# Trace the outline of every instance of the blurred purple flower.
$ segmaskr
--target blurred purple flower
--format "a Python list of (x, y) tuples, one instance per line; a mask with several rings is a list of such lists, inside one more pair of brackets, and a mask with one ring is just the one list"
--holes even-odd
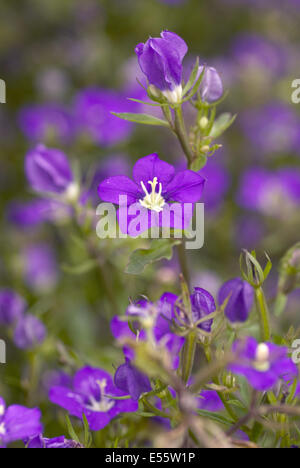
[(223, 284), (220, 290), (218, 295), (218, 299), (219, 305), (225, 304), (226, 298), (228, 301), (225, 310), (225, 314), (229, 321), (234, 323), (237, 322), (243, 322), (247, 321), (248, 317), (253, 305), (254, 299), (254, 292), (252, 286), (248, 283), (244, 281), (240, 278), (235, 278), (230, 280)]
[[(218, 100), (222, 97), (224, 91), (223, 86), (222, 80), (219, 74), (215, 68), (205, 66), (205, 72), (202, 80), (200, 86), (199, 91), (201, 98), (203, 102), (212, 103)], [(204, 67), (203, 65), (199, 67), (198, 77), (203, 71)]]
[(291, 107), (281, 103), (272, 103), (264, 108), (246, 111), (241, 118), (242, 127), (245, 134), (255, 148), (257, 153), (272, 154), (281, 154), (295, 151), (299, 152), (300, 130), (300, 120)]
[(14, 331), (13, 341), (18, 348), (25, 350), (30, 349), (38, 345), (42, 344), (46, 337), (47, 332), (45, 327), (43, 323), (33, 315), (26, 314), (18, 321)]
[(7, 213), (8, 220), (19, 228), (24, 229), (29, 229), (34, 228), (48, 221), (57, 221), (68, 218), (71, 213), (70, 208), (66, 205), (50, 199), (36, 199), (28, 202), (20, 202), (14, 201), (8, 206)]
[(36, 291), (42, 292), (51, 290), (56, 285), (58, 278), (58, 266), (56, 260), (56, 255), (54, 250), (46, 244), (36, 244), (28, 247), (23, 251), (25, 283)]
[(197, 406), (199, 410), (203, 410), (213, 412), (217, 412), (222, 411), (224, 410), (224, 406), (217, 392), (212, 390), (203, 390), (197, 398)]
[(16, 323), (20, 319), (21, 319), (26, 309), (27, 305), (24, 299), (19, 295), (12, 290), (8, 289), (2, 289), (0, 292), (0, 324), (8, 325), (12, 325)]
[[(121, 231), (130, 235), (131, 229), (131, 213), (139, 211), (140, 227), (140, 233), (148, 229), (152, 226), (158, 226), (173, 227), (179, 229), (188, 227), (192, 214), (192, 209), (187, 214), (186, 204), (193, 204), (200, 200), (203, 191), (205, 179), (197, 173), (189, 170), (181, 171), (175, 174), (175, 168), (171, 165), (159, 159), (158, 154), (152, 154), (140, 159), (134, 166), (133, 171), (133, 177), (134, 181), (125, 176), (117, 176), (109, 178), (100, 183), (98, 190), (100, 198), (104, 201), (112, 203), (119, 204), (121, 196), (126, 197), (126, 201), (119, 211), (119, 220)], [(170, 215), (169, 206), (170, 202), (176, 202), (181, 208), (180, 216), (176, 217), (176, 213), (171, 213), (172, 216), (164, 216), (164, 213)]]
[(117, 368), (114, 378), (114, 383), (116, 387), (132, 397), (133, 400), (137, 401), (142, 393), (150, 392), (152, 388), (149, 380), (147, 376), (137, 369), (130, 361), (131, 360), (126, 359), (126, 362)]
[(69, 143), (72, 139), (74, 135), (74, 123), (69, 112), (61, 106), (54, 104), (46, 104), (42, 105), (38, 105), (28, 106), (22, 109), (19, 116), (20, 127), (27, 138), (38, 143), (46, 141), (53, 135), (58, 142), (65, 143)]
[(235, 229), (235, 237), (234, 241), (239, 249), (246, 249), (250, 251), (257, 247), (257, 246), (262, 240), (264, 236), (264, 227), (261, 220), (258, 216), (251, 216), (247, 215), (239, 217), (236, 222)]
[(25, 170), (28, 181), (33, 189), (38, 192), (52, 192), (60, 194), (65, 193), (74, 180), (69, 162), (66, 155), (61, 151), (57, 149), (49, 149), (43, 145), (39, 145), (34, 149), (27, 153), (25, 160)]
[(203, 201), (205, 205), (206, 210), (210, 211), (214, 211), (220, 206), (224, 199), (229, 187), (230, 180), (228, 172), (222, 165), (210, 159), (207, 164), (203, 169), (199, 171), (199, 174), (204, 177), (206, 181), (203, 194)]
[(271, 172), (260, 167), (247, 170), (242, 176), (237, 196), (238, 203), (243, 207), (252, 210), (258, 211), (268, 216), (281, 217), (287, 216), (290, 213), (294, 212), (296, 206), (298, 206), (300, 201), (300, 171), (296, 168), (282, 168), (275, 172)]
[(81, 419), (83, 414), (85, 414), (89, 424), (91, 431), (98, 431), (105, 427), (111, 420), (121, 413), (138, 411), (138, 403), (131, 399), (123, 400), (116, 400), (108, 397), (113, 396), (119, 397), (127, 394), (115, 387), (112, 378), (106, 371), (89, 367), (84, 367), (75, 374), (73, 382), (73, 390), (67, 387), (59, 386), (55, 386), (50, 389), (49, 398), (51, 402), (66, 409), (71, 415)]
[(42, 428), (40, 420), (41, 416), (40, 410), (36, 408), (34, 409), (29, 409), (25, 407), (17, 405), (13, 405), (7, 408), (4, 400), (0, 396), (0, 447), (5, 447), (12, 442), (30, 437), (42, 432)]
[(90, 88), (80, 92), (75, 99), (74, 108), (78, 130), (83, 133), (87, 133), (93, 141), (104, 146), (109, 146), (117, 144), (127, 139), (130, 135), (133, 129), (133, 124), (125, 120), (121, 120), (110, 113), (113, 112), (137, 112), (139, 108), (139, 104), (128, 100), (125, 94), (110, 90), (99, 88)]
[(135, 50), (141, 69), (146, 76), (150, 85), (161, 91), (167, 98), (171, 102), (177, 102), (181, 99), (182, 91), (182, 62), (188, 50), (188, 48), (184, 40), (174, 33), (169, 31), (163, 31), (160, 38), (151, 38), (145, 43), (138, 44)]
[(298, 375), (298, 371), (297, 367), (288, 356), (288, 349), (284, 347), (278, 346), (271, 343), (262, 343), (258, 344), (254, 338), (250, 337), (243, 341), (236, 341), (233, 346), (233, 351), (237, 356), (236, 361), (228, 367), (233, 372), (244, 376), (253, 388), (259, 391), (266, 391), (271, 389), (282, 378), (286, 375), (296, 378)]
[(83, 448), (83, 446), (76, 442), (72, 440), (68, 440), (63, 436), (50, 439), (48, 438), (44, 438), (41, 434), (30, 439), (25, 441), (26, 447), (30, 449), (72, 449)]

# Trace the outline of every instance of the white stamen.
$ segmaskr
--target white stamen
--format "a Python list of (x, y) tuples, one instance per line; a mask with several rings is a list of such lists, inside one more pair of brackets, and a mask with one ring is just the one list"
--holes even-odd
[(80, 193), (80, 188), (78, 184), (74, 182), (70, 184), (69, 184), (65, 192), (64, 191), (64, 196), (67, 202), (72, 203), (77, 201), (79, 197)]
[(0, 405), (0, 417), (4, 415), (5, 411), (5, 409), (4, 405)]
[(169, 90), (166, 90), (161, 93), (167, 98), (167, 100), (172, 104), (176, 104), (180, 102), (182, 98), (182, 94), (183, 90), (182, 89), (182, 85), (178, 85), (173, 91)]
[(269, 363), (270, 354), (269, 347), (264, 343), (260, 343), (257, 348), (256, 352), (255, 361), (254, 367), (258, 370), (262, 372), (267, 372), (270, 368), (270, 361)]
[(152, 192), (150, 194), (148, 191), (143, 181), (141, 183), (142, 188), (145, 194), (144, 200), (140, 200), (140, 204), (144, 207), (158, 213), (162, 211), (165, 204), (165, 201), (161, 194), (162, 194), (162, 185), (160, 182), (159, 187), (159, 192), (156, 192), (156, 188), (158, 184), (158, 180), (156, 176), (152, 181), (148, 181), (152, 188)]
[(98, 401), (92, 396), (89, 397), (90, 404), (87, 407), (91, 410), (97, 412), (107, 412), (115, 405), (115, 401), (108, 399), (105, 395), (104, 397), (107, 384), (106, 378), (102, 380), (97, 380), (97, 384), (99, 385), (100, 391), (100, 401)]

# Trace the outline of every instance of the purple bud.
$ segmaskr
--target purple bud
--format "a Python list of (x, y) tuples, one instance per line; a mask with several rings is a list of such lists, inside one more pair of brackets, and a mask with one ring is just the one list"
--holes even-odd
[(141, 394), (151, 391), (151, 385), (148, 377), (141, 372), (128, 360), (117, 369), (114, 378), (114, 383), (116, 387), (124, 392), (129, 394), (133, 400), (138, 400)]
[(254, 292), (252, 286), (246, 282), (239, 278), (235, 278), (225, 283), (221, 288), (219, 292), (218, 299), (220, 305), (224, 303), (227, 298), (228, 302), (225, 309), (225, 314), (229, 321), (234, 322), (243, 322), (247, 321), (250, 312), (253, 305), (254, 297)]
[(26, 307), (26, 303), (24, 299), (13, 291), (8, 289), (0, 290), (0, 324), (11, 325), (13, 324), (22, 317), (25, 311)]
[[(208, 315), (212, 314), (216, 309), (215, 302), (213, 296), (209, 292), (202, 288), (196, 287), (191, 297), (192, 313), (194, 322), (196, 322)], [(198, 327), (209, 333), (211, 331), (211, 327), (213, 322), (213, 318), (208, 320), (200, 323)]]
[(139, 64), (141, 69), (146, 76), (150, 85), (154, 86), (165, 94), (168, 99), (179, 100), (182, 89), (181, 87), (182, 77), (182, 62), (188, 50), (188, 48), (184, 40), (174, 33), (169, 31), (163, 31), (160, 38), (151, 38), (145, 43), (138, 44), (135, 50), (138, 57)]
[(41, 344), (45, 340), (46, 336), (46, 331), (45, 327), (42, 322), (32, 315), (27, 314), (19, 320), (15, 329), (14, 336), (14, 342), (17, 347), (21, 349), (29, 349), (35, 346)]
[[(221, 98), (223, 94), (223, 86), (221, 78), (216, 69), (212, 67), (205, 67), (205, 71), (199, 90), (201, 97), (202, 101), (209, 103), (215, 102)], [(199, 66), (199, 77), (203, 70), (204, 66)]]
[(26, 155), (25, 164), (25, 170), (27, 178), (32, 188), (39, 192), (45, 192), (64, 193), (73, 181), (73, 175), (66, 155), (61, 151), (57, 149), (49, 149), (42, 145), (38, 145), (35, 149), (31, 151)]

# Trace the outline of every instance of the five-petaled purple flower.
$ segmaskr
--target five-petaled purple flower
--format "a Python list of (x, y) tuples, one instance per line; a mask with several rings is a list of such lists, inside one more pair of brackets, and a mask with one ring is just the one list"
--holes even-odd
[[(104, 201), (119, 204), (120, 208), (118, 215), (121, 231), (134, 237), (154, 226), (181, 229), (186, 229), (190, 223), (193, 211), (193, 204), (199, 201), (202, 195), (205, 179), (197, 173), (190, 170), (186, 170), (175, 173), (175, 167), (159, 159), (158, 154), (151, 154), (137, 161), (133, 169), (133, 181), (125, 176), (117, 176), (106, 179), (98, 187), (99, 196)], [(172, 207), (172, 202), (176, 202)]]
[(288, 375), (290, 379), (298, 377), (298, 372), (297, 367), (288, 356), (288, 349), (271, 343), (262, 343), (258, 344), (254, 338), (250, 337), (243, 341), (238, 341), (233, 344), (233, 352), (236, 356), (234, 363), (230, 364), (229, 368), (232, 372), (243, 375), (248, 381), (253, 388), (259, 391), (266, 391), (272, 388), (280, 379), (284, 379)]
[(151, 90), (154, 95), (157, 94), (157, 90), (161, 91), (171, 103), (176, 103), (180, 101), (182, 96), (182, 62), (188, 50), (188, 48), (184, 40), (174, 33), (169, 31), (163, 31), (160, 38), (149, 38), (147, 42), (138, 44), (135, 50), (138, 57), (139, 64), (141, 69), (146, 76), (151, 87)]
[(119, 400), (113, 397), (121, 397), (128, 394), (116, 388), (110, 375), (105, 370), (86, 367), (77, 372), (74, 377), (73, 384), (73, 389), (61, 386), (55, 386), (50, 389), (49, 396), (51, 402), (60, 406), (67, 410), (71, 415), (81, 419), (84, 413), (92, 431), (97, 431), (105, 427), (110, 421), (121, 413), (126, 412), (136, 412), (139, 404), (131, 399)]
[(15, 324), (23, 315), (25, 311), (26, 307), (26, 303), (24, 299), (12, 290), (8, 289), (0, 290), (0, 324), (11, 325)]
[(42, 426), (40, 421), (41, 415), (40, 410), (36, 408), (34, 409), (29, 409), (25, 407), (17, 405), (13, 405), (7, 408), (4, 400), (0, 396), (0, 447), (5, 447), (12, 442), (35, 436), (37, 434), (42, 432)]
[(219, 292), (218, 299), (220, 305), (224, 304), (227, 299), (228, 299), (225, 310), (225, 314), (229, 321), (234, 322), (243, 322), (247, 321), (250, 312), (253, 305), (254, 297), (254, 292), (252, 286), (248, 283), (240, 278), (235, 278), (230, 280), (223, 284)]

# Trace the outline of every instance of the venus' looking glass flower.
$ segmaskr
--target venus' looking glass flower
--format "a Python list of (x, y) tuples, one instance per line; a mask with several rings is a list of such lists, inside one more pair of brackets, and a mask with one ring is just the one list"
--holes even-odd
[(7, 408), (4, 400), (0, 396), (0, 448), (5, 447), (12, 442), (35, 436), (37, 434), (42, 432), (42, 426), (40, 422), (41, 414), (39, 409), (29, 409), (25, 407), (17, 405), (13, 405)]
[(146, 76), (150, 85), (153, 87), (151, 89), (154, 95), (156, 89), (162, 92), (165, 97), (172, 103), (180, 102), (182, 95), (182, 62), (188, 50), (188, 48), (184, 40), (174, 33), (169, 31), (163, 31), (160, 38), (151, 38), (145, 43), (138, 44), (135, 50), (138, 57), (139, 64), (141, 69)]
[(228, 319), (232, 322), (245, 322), (248, 318), (250, 312), (253, 305), (254, 299), (254, 292), (252, 286), (248, 283), (239, 278), (235, 278), (224, 283), (219, 292), (218, 299), (220, 305), (224, 304), (227, 299), (228, 301), (225, 308), (225, 314)]
[[(222, 80), (216, 69), (212, 67), (205, 67), (204, 75), (200, 85), (199, 90), (200, 95), (203, 102), (212, 103), (218, 100), (222, 97), (223, 93), (223, 85)], [(203, 65), (199, 67), (198, 77), (203, 71), (204, 67)]]
[(33, 189), (38, 192), (50, 192), (58, 194), (62, 194), (69, 199), (75, 197), (76, 186), (70, 165), (66, 155), (61, 151), (57, 149), (52, 149), (48, 148), (43, 145), (39, 145), (34, 149), (27, 153), (25, 160), (25, 170), (28, 181)]
[(85, 414), (89, 424), (91, 431), (98, 431), (104, 427), (114, 418), (119, 414), (123, 412), (133, 412), (138, 410), (138, 404), (131, 399), (123, 400), (114, 399), (113, 397), (125, 396), (126, 394), (114, 386), (112, 378), (106, 371), (89, 367), (85, 367), (77, 372), (74, 377), (73, 384), (73, 389), (61, 386), (55, 386), (50, 389), (49, 398), (51, 402), (60, 406), (67, 410), (72, 415), (82, 420), (82, 414)]
[(292, 380), (298, 376), (297, 367), (288, 356), (288, 349), (284, 347), (278, 346), (271, 343), (262, 343), (258, 344), (254, 338), (249, 337), (244, 341), (238, 341), (233, 344), (233, 351), (237, 356), (234, 363), (230, 365), (230, 370), (235, 373), (245, 376), (253, 388), (259, 391), (266, 391), (270, 389), (281, 379), (288, 375)]
[[(193, 204), (199, 201), (202, 195), (205, 179), (197, 173), (190, 170), (186, 170), (175, 173), (175, 168), (171, 165), (159, 159), (158, 154), (152, 154), (137, 161), (133, 169), (133, 181), (125, 176), (117, 176), (106, 179), (98, 186), (98, 194), (103, 201), (118, 204), (122, 203), (122, 199), (125, 195), (126, 199), (125, 207), (129, 206), (128, 210), (119, 210), (119, 221), (122, 232), (128, 233), (129, 225), (128, 220), (132, 209), (136, 208), (139, 212), (144, 222), (140, 224), (147, 230), (152, 226), (163, 226), (184, 229), (188, 227), (192, 216), (192, 206), (188, 213), (184, 206), (186, 204)], [(177, 205), (181, 207), (180, 214), (177, 219), (176, 214), (171, 218), (164, 218), (164, 213), (169, 213), (169, 209), (172, 202), (177, 202)], [(151, 216), (151, 212), (157, 213), (157, 216)], [(126, 219), (126, 223), (124, 223), (123, 214)]]

